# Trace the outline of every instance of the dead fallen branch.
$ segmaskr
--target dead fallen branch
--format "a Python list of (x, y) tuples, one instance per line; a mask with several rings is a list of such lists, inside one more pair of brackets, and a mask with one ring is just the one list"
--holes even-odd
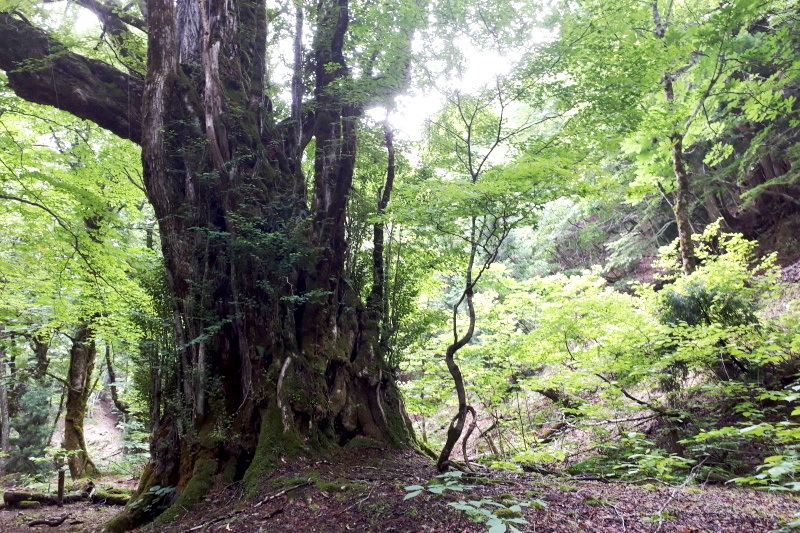
[(312, 482), (310, 480), (305, 482), (282, 490), (276, 493), (265, 498), (259, 502), (254, 505), (254, 507), (259, 507), (264, 504), (291, 491), (304, 486), (308, 485)]
[(50, 527), (56, 527), (60, 525), (71, 515), (67, 514), (62, 516), (49, 519), (42, 519), (34, 520), (28, 523), (28, 527), (32, 527), (40, 525), (46, 525)]

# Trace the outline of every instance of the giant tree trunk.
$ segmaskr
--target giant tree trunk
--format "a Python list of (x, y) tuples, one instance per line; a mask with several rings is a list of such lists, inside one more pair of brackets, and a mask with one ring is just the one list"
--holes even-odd
[[(302, 53), (303, 8), (298, 2), (291, 115), (279, 123), (265, 94), (266, 0), (214, 2), (203, 0), (148, 0), (148, 72), (143, 82), (106, 64), (69, 52), (24, 19), (0, 12), (0, 67), (7, 72), (10, 87), (21, 97), (61, 108), (141, 144), (145, 187), (157, 217), (174, 310), (177, 351), (173, 371), (157, 390), (162, 403), (151, 444), (151, 459), (127, 512), (107, 525), (113, 531), (133, 527), (172, 503), (160, 520), (171, 520), (195, 505), (220, 473), (228, 482), (241, 479), (247, 492), (258, 490), (261, 474), (282, 458), (341, 445), (360, 435), (404, 447), (413, 437), (394, 379), (381, 354), (377, 325), (342, 274), (346, 249), (344, 217), (355, 161), (357, 127), (363, 108), (349, 92), (352, 80), (343, 51), (350, 17), (348, 0), (322, 0), (307, 9), (314, 18), (307, 25), (317, 30), (307, 58)], [(305, 148), (314, 139), (313, 189), (308, 192), (301, 164)], [(313, 79), (313, 94), (304, 93), (303, 81)], [(141, 102), (141, 115), (133, 105), (120, 106), (119, 101)], [(35, 58), (44, 70), (22, 67)], [(155, 485), (176, 491), (149, 491)], [(373, 87), (387, 91), (386, 81)]]
[(86, 477), (94, 478), (99, 476), (99, 471), (89, 457), (84, 436), (84, 423), (88, 398), (91, 391), (91, 377), (93, 373), (96, 356), (96, 349), (93, 333), (86, 323), (79, 325), (72, 341), (72, 346), (70, 352), (70, 361), (67, 379), (67, 390), (66, 413), (64, 419), (64, 448), (68, 455), (67, 461), (72, 479), (78, 479)]
[[(348, 74), (341, 48), (349, 19), (346, 0), (319, 2), (314, 54), (316, 88), (314, 114), (303, 116), (298, 109), (303, 95), (295, 92), (292, 116), (284, 123), (274, 127), (264, 95), (265, 7), (263, 1), (241, 1), (234, 10), (228, 3), (204, 3), (202, 12), (195, 1), (152, 0), (149, 4), (148, 74), (144, 85), (142, 141), (144, 176), (148, 194), (158, 218), (164, 256), (175, 305), (175, 332), (180, 351), (175, 395), (182, 410), (166, 407), (152, 444), (152, 461), (139, 485), (139, 498), (147, 498), (149, 486), (178, 487), (178, 498), (160, 520), (169, 520), (195, 505), (219, 472), (229, 480), (241, 478), (248, 493), (258, 489), (260, 476), (280, 458), (343, 444), (358, 434), (400, 445), (410, 439), (409, 424), (402, 411), (398, 391), (377, 344), (377, 328), (342, 275), (345, 255), (344, 214), (355, 162), (356, 130), (361, 108), (346, 103), (334, 85)], [(309, 213), (300, 159), (312, 134), (315, 139), (314, 185)], [(142, 518), (135, 509), (127, 515), (124, 527), (139, 522)]]

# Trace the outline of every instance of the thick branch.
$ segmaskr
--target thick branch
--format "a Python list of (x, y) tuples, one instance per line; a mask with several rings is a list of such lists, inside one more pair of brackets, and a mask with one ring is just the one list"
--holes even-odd
[(142, 82), (104, 62), (92, 59), (70, 52), (60, 43), (52, 39), (42, 30), (8, 13), (0, 13), (0, 68), (6, 72), (10, 87), (16, 95), (31, 102), (52, 106), (70, 113), (79, 118), (89, 120), (119, 136), (140, 143), (141, 127)]
[[(76, 4), (88, 10), (94, 14), (102, 24), (105, 32), (115, 35), (119, 35), (128, 31), (126, 25), (139, 29), (143, 32), (147, 31), (146, 21), (128, 12), (120, 5), (116, 5), (98, 0), (75, 0)], [(43, 3), (52, 3), (58, 0), (43, 0)]]

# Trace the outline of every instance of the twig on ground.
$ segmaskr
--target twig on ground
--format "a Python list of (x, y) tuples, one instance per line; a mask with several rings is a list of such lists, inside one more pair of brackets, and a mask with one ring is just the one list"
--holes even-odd
[(60, 517), (56, 517), (49, 519), (42, 519), (34, 520), (28, 523), (28, 527), (32, 527), (40, 525), (46, 525), (52, 527), (56, 527), (60, 525), (67, 520), (70, 515), (71, 514), (67, 514)]
[(374, 487), (364, 498), (355, 503), (348, 507), (336, 512), (331, 514), (331, 516), (336, 516), (345, 512), (359, 505), (368, 499), (372, 494), (374, 490)]
[(691, 469), (690, 473), (681, 485), (675, 488), (659, 511), (657, 515), (659, 517), (658, 521), (658, 525), (654, 533), (660, 533), (661, 530), (665, 522), (663, 519), (663, 514), (668, 506), (669, 506), (679, 492), (683, 490), (696, 476), (700, 468), (708, 458), (708, 456)]
[(210, 521), (191, 528), (185, 531), (188, 533), (202, 529), (224, 520), (233, 516), (238, 513), (238, 511), (221, 517), (219, 517)]
[(625, 523), (624, 515), (617, 509), (616, 505), (611, 505), (617, 515), (621, 521), (622, 529), (623, 532), (627, 531)]
[(259, 507), (264, 504), (291, 491), (304, 486), (311, 484), (310, 480), (299, 484), (282, 490), (272, 495), (265, 498), (259, 502), (254, 505), (254, 507)]

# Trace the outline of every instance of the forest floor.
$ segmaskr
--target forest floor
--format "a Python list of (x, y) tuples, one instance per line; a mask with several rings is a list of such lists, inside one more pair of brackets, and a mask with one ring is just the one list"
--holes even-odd
[[(461, 500), (490, 500), (511, 506), (511, 499), (532, 504), (522, 508), (527, 525), (517, 525), (522, 532), (676, 532), (680, 533), (721, 532), (767, 532), (778, 528), (800, 510), (800, 500), (796, 496), (737, 488), (697, 484), (674, 487), (656, 483), (642, 484), (610, 483), (478, 469), (476, 478), (462, 478), (463, 491), (446, 490), (442, 495), (425, 492), (404, 502), (408, 485), (426, 485), (437, 474), (432, 461), (412, 452), (398, 452), (371, 446), (344, 449), (329, 458), (286, 462), (263, 480), (261, 493), (252, 499), (244, 498), (237, 486), (219, 486), (202, 505), (171, 525), (152, 525), (142, 528), (142, 533), (242, 532), (412, 532), (439, 533), (488, 531), (487, 525), (473, 522), (463, 513), (447, 504)], [(64, 507), (80, 523), (51, 528), (46, 526), (26, 527), (26, 523), (35, 518), (52, 518), (60, 513), (53, 508), (30, 511), (0, 510), (0, 533), (42, 531), (99, 532), (104, 521), (120, 508), (80, 504)]]

